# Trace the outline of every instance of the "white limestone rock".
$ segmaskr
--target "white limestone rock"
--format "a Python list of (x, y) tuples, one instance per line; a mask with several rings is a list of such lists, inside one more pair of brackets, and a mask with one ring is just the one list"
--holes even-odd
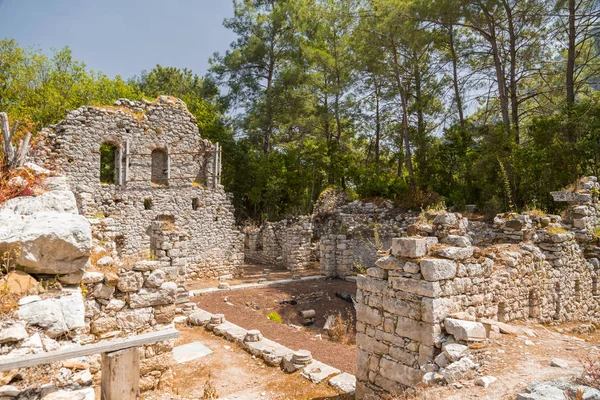
[(341, 374), (334, 377), (329, 380), (329, 385), (345, 393), (350, 394), (354, 394), (356, 389), (356, 377), (353, 375), (345, 372)]
[(569, 363), (566, 361), (561, 359), (555, 358), (551, 360), (551, 366), (554, 367), (565, 369), (569, 369)]
[(442, 247), (435, 250), (435, 253), (437, 256), (453, 260), (463, 260), (472, 257), (474, 251), (473, 247), (458, 247), (450, 246), (448, 247)]
[(478, 322), (473, 322), (449, 318), (445, 318), (445, 328), (448, 333), (454, 336), (456, 340), (463, 341), (484, 341), (487, 337), (486, 330), (483, 324)]
[(82, 277), (82, 278), (81, 282), (85, 284), (92, 284), (102, 282), (104, 279), (104, 274), (100, 272), (90, 271), (85, 271)]
[(492, 384), (497, 381), (497, 378), (493, 376), (481, 376), (483, 377), (479, 377), (476, 381), (475, 384), (484, 388), (487, 388)]
[(0, 399), (16, 398), (20, 395), (21, 391), (16, 387), (11, 385), (7, 385), (3, 386), (0, 386)]
[(146, 287), (153, 288), (157, 288), (159, 287), (165, 282), (166, 276), (165, 272), (162, 270), (154, 270), (147, 278), (145, 284)]
[(390, 255), (379, 258), (375, 263), (375, 266), (387, 270), (401, 270), (404, 263), (396, 258), (396, 257)]
[(8, 327), (0, 330), (0, 344), (16, 342), (26, 339), (30, 336), (29, 335), (26, 330), (24, 325), (20, 323), (16, 323)]
[(93, 388), (86, 388), (81, 390), (71, 391), (61, 390), (54, 392), (50, 393), (42, 398), (42, 400), (95, 400), (95, 393)]
[(119, 281), (116, 287), (122, 292), (135, 292), (139, 291), (142, 287), (144, 282), (144, 278), (142, 272), (133, 271), (129, 271), (124, 273), (119, 276)]
[(465, 378), (470, 378), (473, 374), (476, 366), (473, 361), (466, 357), (464, 357), (458, 361), (452, 363), (447, 367), (440, 371), (447, 383), (451, 384)]
[(402, 238), (396, 238), (392, 239), (392, 253), (394, 256), (406, 258), (418, 258), (426, 255), (431, 247), (438, 243), (437, 237), (404, 237)]
[(157, 289), (152, 289), (142, 288), (139, 292), (130, 294), (129, 304), (131, 308), (138, 308), (169, 304), (174, 303), (177, 295), (177, 284), (173, 282), (165, 282)]
[(442, 347), (443, 354), (452, 362), (457, 361), (468, 354), (468, 347), (466, 346), (455, 343), (450, 343), (452, 344), (447, 344)]
[(450, 260), (442, 259), (422, 259), (420, 263), (420, 268), (424, 279), (431, 282), (455, 278), (457, 271), (457, 265), (454, 261)]
[(52, 298), (25, 304), (20, 306), (17, 315), (28, 323), (37, 326), (44, 328), (47, 336), (51, 338), (55, 338), (72, 330), (85, 327), (85, 311), (83, 299), (81, 292), (77, 291), (69, 295), (58, 298)]
[(21, 215), (32, 215), (41, 212), (53, 212), (73, 214), (78, 215), (78, 210), (74, 194), (69, 190), (52, 190), (35, 197), (30, 196), (17, 197), (6, 201), (3, 206), (4, 209), (12, 211), (16, 214)]
[(92, 241), (90, 224), (83, 216), (71, 214), (54, 212), (41, 212), (26, 216), (1, 212), (0, 217), (0, 253), (21, 244), (21, 250), (17, 263), (30, 273), (56, 275), (68, 274), (85, 268), (90, 256)]

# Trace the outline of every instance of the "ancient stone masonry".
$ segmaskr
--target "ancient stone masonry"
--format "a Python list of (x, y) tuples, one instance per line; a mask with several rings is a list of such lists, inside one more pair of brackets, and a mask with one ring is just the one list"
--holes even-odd
[(346, 235), (329, 234), (321, 237), (320, 244), (320, 274), (330, 277), (343, 277), (353, 275), (354, 263), (353, 252), (351, 247), (351, 242)]
[(267, 223), (259, 228), (254, 228), (248, 227), (244, 229), (245, 237), (245, 259), (249, 262), (253, 262), (261, 264), (269, 264), (283, 266), (287, 269), (292, 271), (306, 269), (314, 258), (312, 254), (312, 248), (311, 241), (313, 234), (312, 225), (308, 217), (300, 217), (298, 218), (285, 220), (274, 223)]
[[(569, 226), (560, 223), (560, 217), (503, 215), (496, 218), (494, 232), (509, 237), (508, 243), (477, 247), (472, 246), (467, 220), (459, 214), (441, 214), (419, 220), (407, 230), (412, 236), (393, 239), (391, 254), (379, 259), (366, 275), (358, 277), (357, 310), (357, 399), (379, 399), (382, 393), (400, 392), (403, 387), (434, 381), (454, 382), (458, 375), (474, 370), (475, 366), (469, 358), (453, 354), (449, 345), (485, 340), (498, 331), (497, 323), (523, 319), (533, 319), (540, 322), (551, 323), (567, 321), (600, 321), (600, 300), (597, 289), (598, 263), (596, 259), (587, 259), (575, 233), (568, 230)], [(595, 207), (595, 200), (590, 199), (589, 205)]]
[[(27, 355), (65, 349), (122, 337), (172, 328), (176, 310), (191, 311), (192, 307), (180, 303), (181, 292), (178, 285), (185, 277), (185, 265), (174, 265), (169, 258), (154, 261), (116, 260), (109, 256), (90, 262), (93, 244), (91, 225), (85, 218), (77, 214), (77, 205), (73, 193), (69, 190), (64, 177), (46, 178), (44, 193), (37, 197), (29, 196), (9, 200), (0, 209), (0, 251), (10, 250), (14, 244), (19, 247), (9, 274), (0, 274), (0, 290), (3, 294), (3, 306), (10, 306), (14, 313), (3, 313), (0, 319), (0, 359), (9, 359)], [(141, 367), (140, 389), (144, 391), (159, 387), (165, 389), (170, 388), (173, 340), (140, 347)], [(91, 385), (100, 371), (100, 354), (79, 360), (66, 362), (47, 369), (49, 382), (58, 388), (73, 389)], [(164, 221), (152, 222), (152, 232), (157, 241), (157, 249), (165, 249), (172, 240), (176, 249), (180, 235), (163, 226)], [(39, 398), (40, 383), (27, 378), (25, 385), (30, 386), (23, 398)], [(8, 260), (5, 253), (2, 264)]]
[[(218, 147), (200, 138), (196, 122), (181, 100), (161, 96), (156, 102), (120, 100), (111, 107), (82, 107), (67, 114), (66, 120), (42, 131), (35, 155), (35, 160), (51, 165), (66, 176), (69, 184), (76, 196), (79, 212), (93, 222), (94, 234), (119, 257), (151, 258), (169, 262), (173, 265), (187, 265), (187, 278), (192, 279), (234, 274), (243, 261), (243, 235), (235, 230), (232, 203), (220, 184), (220, 151)], [(161, 223), (157, 231), (155, 223)]]

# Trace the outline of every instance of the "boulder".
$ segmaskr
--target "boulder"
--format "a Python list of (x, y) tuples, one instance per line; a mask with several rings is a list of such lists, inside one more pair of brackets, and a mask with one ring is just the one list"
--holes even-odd
[(16, 261), (25, 271), (38, 274), (59, 275), (72, 273), (85, 268), (89, 258), (92, 245), (91, 228), (89, 223), (85, 217), (78, 215), (54, 212), (41, 212), (31, 215), (25, 216), (4, 212), (0, 214), (0, 253), (20, 245), (21, 249)]
[(30, 275), (22, 271), (15, 270), (10, 272), (0, 280), (0, 290), (6, 289), (8, 292), (20, 296), (39, 293), (40, 289), (38, 281)]
[(72, 294), (58, 298), (53, 298), (37, 301), (27, 303), (20, 306), (17, 315), (28, 323), (45, 329), (46, 335), (51, 338), (55, 338), (64, 334), (74, 329), (85, 327), (85, 312), (83, 298), (80, 291)]
[(53, 212), (73, 214), (78, 214), (78, 210), (74, 194), (69, 190), (52, 190), (44, 193), (37, 197), (29, 196), (17, 197), (4, 202), (3, 209), (9, 210), (19, 215), (32, 215), (41, 212)]
[(486, 330), (483, 324), (478, 322), (473, 322), (449, 318), (445, 318), (445, 328), (448, 333), (454, 336), (456, 340), (463, 341), (484, 341), (487, 337)]

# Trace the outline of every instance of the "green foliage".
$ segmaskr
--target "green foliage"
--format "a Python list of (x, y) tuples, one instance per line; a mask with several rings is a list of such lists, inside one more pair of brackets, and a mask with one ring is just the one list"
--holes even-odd
[(104, 184), (116, 184), (116, 176), (115, 172), (116, 164), (116, 146), (109, 143), (103, 143), (100, 147), (100, 182)]
[(282, 317), (276, 312), (274, 311), (267, 314), (267, 318), (275, 322), (280, 323), (284, 322), (283, 321)]

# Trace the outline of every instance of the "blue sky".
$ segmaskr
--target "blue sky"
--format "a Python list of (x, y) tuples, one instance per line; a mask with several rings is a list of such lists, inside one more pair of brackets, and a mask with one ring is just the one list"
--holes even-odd
[(76, 60), (85, 62), (88, 68), (103, 72), (112, 77), (118, 74), (125, 78), (138, 74), (143, 69), (150, 69), (157, 64), (165, 66), (186, 67), (201, 75), (207, 71), (209, 57), (215, 52), (225, 52), (235, 38), (233, 34), (222, 26), (223, 19), (233, 15), (232, 0), (0, 0), (0, 38), (13, 38), (22, 46), (36, 46), (49, 53), (51, 48), (70, 47)]

